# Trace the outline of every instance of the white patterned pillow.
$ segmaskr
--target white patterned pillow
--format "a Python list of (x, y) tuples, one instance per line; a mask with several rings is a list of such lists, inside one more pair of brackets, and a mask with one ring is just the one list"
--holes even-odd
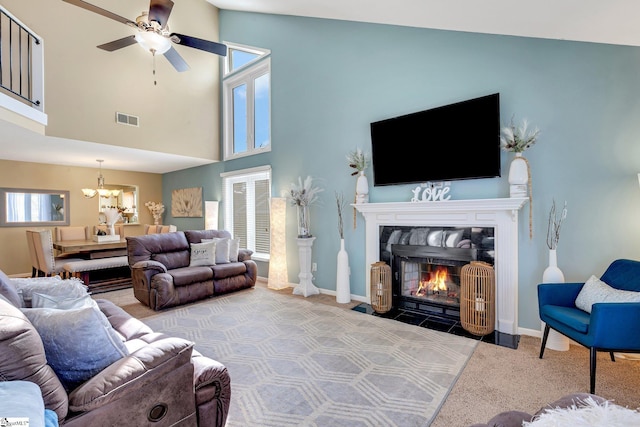
[(611, 303), (634, 302), (640, 302), (640, 292), (615, 289), (592, 275), (583, 286), (575, 302), (576, 307), (591, 314), (592, 304), (604, 302)]
[(216, 264), (215, 256), (216, 252), (216, 243), (212, 241), (207, 242), (199, 243), (192, 243), (190, 246), (191, 251), (190, 262), (190, 267), (199, 266), (212, 266)]

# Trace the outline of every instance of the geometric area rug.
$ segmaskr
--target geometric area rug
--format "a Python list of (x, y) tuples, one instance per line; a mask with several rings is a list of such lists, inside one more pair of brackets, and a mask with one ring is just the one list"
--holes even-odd
[(249, 290), (242, 291), (184, 306), (141, 319), (154, 330), (193, 341), (199, 352), (224, 364), (230, 373), (232, 393), (227, 427), (341, 426), (358, 427), (393, 426), (401, 427), (430, 425), (479, 341), (336, 307), (289, 296), (260, 287)]

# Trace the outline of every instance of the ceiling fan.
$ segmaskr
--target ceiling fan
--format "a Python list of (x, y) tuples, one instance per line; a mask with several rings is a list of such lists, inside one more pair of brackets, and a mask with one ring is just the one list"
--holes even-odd
[(96, 47), (110, 52), (137, 43), (154, 55), (162, 53), (178, 72), (188, 71), (189, 66), (173, 47), (170, 42), (223, 56), (227, 56), (227, 45), (197, 38), (177, 33), (170, 33), (167, 23), (174, 4), (173, 0), (150, 0), (149, 12), (144, 11), (133, 21), (81, 0), (63, 0), (63, 1), (127, 25), (136, 29), (138, 33)]

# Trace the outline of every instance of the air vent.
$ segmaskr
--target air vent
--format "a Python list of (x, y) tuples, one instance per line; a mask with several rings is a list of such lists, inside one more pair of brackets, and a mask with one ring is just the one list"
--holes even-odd
[(124, 113), (116, 112), (116, 121), (117, 123), (126, 125), (139, 127), (139, 117), (137, 116), (129, 115)]

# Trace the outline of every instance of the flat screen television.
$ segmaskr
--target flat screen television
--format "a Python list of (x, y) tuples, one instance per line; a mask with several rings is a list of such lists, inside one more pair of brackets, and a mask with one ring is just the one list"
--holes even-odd
[(499, 93), (489, 95), (371, 123), (373, 180), (375, 186), (498, 177), (500, 176), (500, 128)]

